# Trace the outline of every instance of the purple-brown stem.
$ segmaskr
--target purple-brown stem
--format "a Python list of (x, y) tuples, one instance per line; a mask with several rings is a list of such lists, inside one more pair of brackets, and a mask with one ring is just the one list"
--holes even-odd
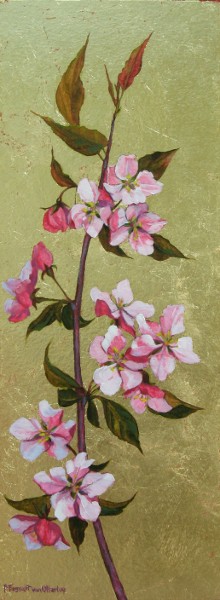
[[(73, 320), (74, 325), (73, 334), (74, 368), (75, 379), (80, 386), (83, 386), (80, 355), (80, 320), (82, 297), (84, 281), (86, 260), (91, 239), (89, 235), (85, 233), (82, 249), (78, 275), (76, 293), (75, 298), (71, 305), (72, 306)], [(103, 531), (100, 519), (97, 519), (93, 524), (101, 555), (112, 584), (113, 589), (118, 600), (127, 600), (127, 597), (120, 581), (109, 550)], [(77, 402), (77, 420), (78, 442), (78, 452), (86, 452), (85, 425), (85, 414), (86, 396)], [(99, 185), (99, 188), (102, 188), (106, 172), (108, 165), (113, 136), (114, 126), (119, 107), (117, 106), (113, 116), (111, 126), (107, 149), (105, 158), (103, 162)]]

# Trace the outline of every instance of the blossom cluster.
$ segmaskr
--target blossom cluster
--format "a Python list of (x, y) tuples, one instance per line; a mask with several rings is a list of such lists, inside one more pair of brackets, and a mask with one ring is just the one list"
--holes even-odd
[(4, 306), (5, 310), (9, 315), (9, 321), (15, 323), (23, 320), (30, 315), (30, 308), (33, 304), (33, 293), (37, 283), (39, 270), (40, 271), (44, 272), (53, 265), (53, 255), (42, 242), (37, 243), (33, 248), (31, 260), (27, 261), (18, 278), (11, 278), (2, 284), (3, 288), (14, 297), (11, 299), (7, 299)]
[(114, 246), (128, 240), (134, 250), (143, 255), (150, 255), (154, 251), (152, 234), (159, 232), (167, 222), (160, 218), (157, 214), (150, 212), (145, 200), (149, 196), (159, 193), (162, 189), (162, 183), (155, 180), (152, 173), (146, 170), (138, 172), (138, 162), (135, 155), (121, 155), (118, 160), (116, 165), (108, 167), (105, 177), (104, 189), (99, 189), (96, 183), (85, 178), (80, 181), (77, 191), (82, 202), (76, 204), (70, 209), (62, 201), (58, 201), (57, 205), (51, 207), (44, 213), (43, 225), (45, 229), (53, 233), (60, 231), (65, 231), (69, 228), (77, 229), (83, 227), (88, 234), (94, 238), (98, 236), (103, 226), (108, 226), (110, 231), (110, 244)]
[[(192, 339), (186, 336), (177, 337), (186, 330), (183, 323), (184, 314), (184, 305), (169, 305), (164, 309), (158, 323), (149, 319), (154, 313), (154, 306), (138, 301), (133, 302), (133, 296), (129, 281), (125, 279), (118, 284), (111, 294), (101, 291), (97, 288), (92, 288), (91, 297), (95, 304), (96, 316), (108, 315), (115, 323), (110, 325), (105, 336), (96, 336), (90, 347), (90, 354), (92, 358), (96, 359), (100, 366), (95, 370), (93, 378), (103, 394), (114, 395), (122, 387), (125, 397), (131, 398), (131, 404), (136, 412), (143, 413), (147, 405), (154, 410), (160, 412), (166, 412), (172, 409), (164, 398), (164, 392), (156, 386), (145, 383), (143, 379), (145, 368), (150, 367), (155, 377), (160, 381), (165, 381), (168, 375), (173, 372), (177, 361), (190, 364), (198, 363), (200, 359), (193, 350)], [(132, 341), (128, 342), (123, 334), (123, 330), (132, 334)]]
[[(109, 473), (101, 474), (90, 470), (93, 459), (88, 460), (85, 452), (79, 452), (73, 460), (68, 460), (66, 464), (66, 470), (62, 467), (52, 467), (49, 475), (44, 471), (37, 472), (33, 479), (44, 493), (50, 496), (50, 501), (56, 519), (61, 522), (70, 517), (76, 517), (85, 521), (96, 521), (101, 511), (98, 499), (115, 481), (113, 476)], [(45, 399), (39, 403), (39, 415), (42, 423), (35, 419), (20, 418), (10, 426), (10, 433), (21, 442), (20, 450), (23, 457), (32, 462), (44, 452), (59, 460), (65, 458), (71, 449), (70, 443), (76, 431), (76, 423), (72, 420), (63, 423), (63, 410), (53, 409)], [(37, 516), (15, 515), (9, 522), (10, 526), (15, 532), (23, 534), (27, 549), (31, 550), (40, 548), (44, 546), (54, 546), (59, 550), (69, 549), (70, 545), (63, 536), (60, 527), (45, 515)]]

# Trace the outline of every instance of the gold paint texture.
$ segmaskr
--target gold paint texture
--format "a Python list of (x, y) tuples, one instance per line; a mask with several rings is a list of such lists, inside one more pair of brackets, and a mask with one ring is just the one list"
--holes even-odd
[[(115, 80), (129, 54), (151, 31), (155, 31), (145, 53), (142, 71), (124, 97), (122, 110), (117, 123), (111, 159), (113, 163), (121, 153), (134, 153), (138, 156), (158, 150), (181, 147), (163, 178), (164, 191), (149, 202), (150, 208), (169, 221), (163, 234), (192, 260), (171, 260), (161, 263), (136, 255), (133, 260), (125, 260), (106, 254), (97, 241), (92, 241), (87, 264), (83, 306), (83, 318), (91, 318), (93, 307), (89, 294), (92, 285), (110, 291), (119, 281), (128, 276), (136, 298), (156, 305), (156, 319), (167, 304), (184, 303), (186, 310), (186, 334), (193, 336), (195, 351), (201, 356), (201, 363), (194, 366), (179, 364), (165, 386), (184, 401), (200, 405), (206, 409), (178, 422), (147, 413), (137, 417), (144, 457), (133, 447), (121, 442), (111, 435), (102, 421), (103, 429), (97, 430), (87, 424), (88, 453), (99, 462), (111, 458), (110, 469), (117, 481), (108, 494), (109, 500), (127, 499), (137, 490), (135, 501), (118, 517), (103, 519), (104, 530), (118, 570), (130, 600), (220, 600), (220, 459), (219, 286), (219, 201), (217, 197), (217, 125), (219, 116), (217, 64), (218, 26), (219, 8), (216, 3), (166, 1), (128, 2), (90, 0), (85, 2), (9, 1), (0, 6), (2, 77), (1, 117), (2, 179), (1, 187), (2, 257), (1, 280), (17, 276), (30, 255), (33, 245), (42, 240), (53, 253), (61, 284), (73, 295), (83, 235), (81, 231), (52, 235), (42, 230), (42, 206), (52, 205), (60, 191), (50, 176), (51, 145), (64, 170), (76, 181), (85, 176), (97, 181), (101, 162), (95, 157), (89, 158), (71, 152), (30, 110), (58, 118), (54, 97), (61, 75), (90, 32), (90, 39), (83, 76), (86, 93), (81, 122), (108, 135), (112, 109), (111, 100), (108, 95), (103, 63), (107, 64), (111, 79)], [(56, 392), (45, 379), (42, 364), (45, 345), (52, 340), (50, 357), (70, 374), (73, 366), (71, 333), (55, 324), (41, 333), (35, 333), (25, 342), (26, 327), (31, 320), (13, 325), (2, 315), (2, 358), (1, 427), (2, 493), (13, 499), (37, 495), (39, 491), (32, 478), (36, 472), (54, 466), (56, 461), (45, 456), (30, 464), (19, 455), (19, 442), (8, 433), (9, 425), (20, 417), (36, 417), (38, 402), (44, 397), (56, 407)], [(7, 524), (14, 512), (1, 497), (1, 577), (0, 598), (21, 598), (27, 600), (44, 596), (41, 592), (4, 593), (3, 584), (66, 587), (66, 593), (49, 593), (45, 596), (68, 600), (113, 600), (114, 596), (98, 550), (92, 527), (88, 526), (85, 542), (78, 557), (75, 547), (65, 553), (48, 548), (33, 552), (26, 551), (22, 537), (11, 532)], [(91, 378), (95, 364), (88, 356), (89, 343), (94, 336), (105, 332), (109, 320), (103, 318), (82, 331), (83, 371), (86, 383)], [(55, 294), (52, 282), (46, 278), (41, 285), (43, 295)], [(70, 205), (74, 203), (75, 191), (69, 191), (64, 198)], [(66, 419), (76, 413), (74, 407), (65, 410)], [(67, 523), (62, 528), (69, 539)], [(7, 296), (2, 292), (2, 304)]]

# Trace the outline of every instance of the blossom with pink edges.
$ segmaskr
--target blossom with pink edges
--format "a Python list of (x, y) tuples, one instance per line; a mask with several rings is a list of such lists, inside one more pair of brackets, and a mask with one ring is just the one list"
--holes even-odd
[(33, 304), (32, 295), (36, 286), (38, 277), (38, 270), (44, 271), (53, 264), (53, 256), (43, 243), (40, 242), (34, 246), (32, 253), (32, 259), (26, 263), (17, 279), (11, 278), (2, 284), (3, 289), (8, 292), (13, 296), (13, 299), (7, 299), (4, 305), (5, 312), (9, 314), (9, 321), (14, 323), (22, 321), (30, 315), (30, 308)]
[(130, 398), (130, 403), (132, 407), (136, 413), (141, 414), (145, 412), (147, 406), (155, 412), (161, 413), (165, 413), (171, 411), (172, 407), (167, 403), (164, 397), (165, 394), (163, 390), (162, 390), (156, 386), (144, 383), (142, 383), (137, 387), (124, 393), (125, 398)]
[(30, 308), (33, 303), (31, 297), (36, 285), (38, 276), (38, 271), (36, 267), (32, 265), (31, 261), (28, 261), (23, 268), (18, 278), (16, 279), (11, 278), (2, 284), (3, 289), (8, 292), (13, 296), (13, 299), (7, 299), (4, 305), (5, 312), (9, 314), (9, 321), (15, 323), (23, 320), (30, 315)]
[(131, 205), (125, 210), (121, 208), (116, 209), (111, 215), (109, 220), (110, 234), (110, 244), (114, 246), (118, 245), (128, 240), (133, 249), (140, 254), (146, 256), (152, 254), (154, 250), (154, 240), (151, 235), (152, 234), (157, 233), (166, 225), (167, 221), (162, 219), (156, 214), (148, 211), (148, 205)]
[(46, 546), (54, 546), (58, 550), (66, 550), (70, 548), (70, 544), (65, 539), (59, 526), (55, 523), (47, 519), (36, 516), (20, 515), (18, 514), (10, 519), (9, 524), (12, 530), (17, 533), (23, 534), (24, 539), (27, 550), (36, 550)]
[(23, 457), (29, 461), (33, 461), (45, 451), (51, 456), (60, 460), (66, 457), (69, 452), (68, 445), (72, 439), (76, 430), (76, 424), (74, 420), (62, 421), (63, 417), (63, 410), (57, 409), (53, 409), (46, 400), (42, 400), (39, 404), (39, 415), (41, 419), (41, 424), (35, 419), (20, 418), (11, 425), (9, 431), (16, 439), (21, 440), (20, 451)]
[(68, 219), (70, 210), (68, 206), (61, 202), (57, 206), (53, 206), (48, 209), (44, 214), (43, 221), (43, 225), (44, 229), (52, 233), (56, 233), (60, 231), (65, 232), (68, 228)]
[(101, 511), (101, 508), (98, 501), (98, 496), (104, 493), (115, 481), (113, 475), (106, 473), (102, 474), (90, 471), (89, 468), (94, 461), (93, 459), (88, 460), (85, 452), (80, 452), (75, 459), (67, 461), (66, 466), (66, 471), (61, 467), (57, 467), (50, 469), (50, 476), (44, 471), (38, 473), (34, 476), (34, 480), (45, 493), (51, 495), (51, 504), (55, 511), (55, 515), (60, 522), (67, 518), (75, 516), (86, 521), (96, 521)]
[(120, 156), (115, 166), (110, 166), (107, 170), (104, 186), (106, 190), (110, 193), (114, 201), (122, 200), (125, 205), (144, 203), (146, 198), (151, 195), (159, 193), (162, 190), (163, 184), (155, 180), (151, 172), (145, 170), (138, 173), (138, 161), (135, 155), (131, 154), (132, 155), (124, 155)]
[(80, 181), (77, 190), (79, 195), (84, 204), (76, 204), (70, 209), (69, 216), (69, 226), (77, 229), (83, 227), (89, 236), (93, 238), (98, 236), (104, 224), (107, 225), (111, 212), (111, 208), (113, 204), (111, 197), (105, 192), (103, 193), (94, 182), (85, 178)]
[(47, 270), (46, 269), (51, 267), (53, 263), (53, 256), (51, 252), (47, 249), (43, 242), (39, 242), (38, 244), (33, 247), (32, 255), (32, 259), (31, 261), (32, 265), (43, 272)]
[(127, 344), (126, 340), (122, 335), (120, 330), (115, 324), (109, 327), (105, 336), (96, 336), (90, 347), (90, 353), (91, 357), (97, 360), (102, 366), (95, 370), (93, 377), (96, 384), (99, 385), (102, 392), (111, 396), (118, 392), (121, 386), (126, 390), (130, 389), (139, 385), (142, 381), (142, 373), (140, 370), (146, 366), (147, 361), (145, 357), (138, 358), (131, 356), (129, 348), (126, 352), (125, 347)]
[(147, 318), (151, 317), (154, 313), (154, 306), (140, 301), (133, 301), (133, 294), (130, 285), (129, 280), (125, 279), (118, 283), (116, 288), (112, 290), (111, 294), (101, 291), (96, 287), (92, 288), (90, 294), (92, 299), (95, 303), (95, 314), (99, 317), (103, 315), (106, 315), (115, 320), (118, 326), (134, 335), (135, 332), (134, 327), (134, 320), (137, 315), (141, 313)]
[(160, 381), (164, 381), (167, 377), (175, 368), (176, 360), (184, 363), (193, 364), (200, 362), (200, 358), (193, 351), (192, 341), (191, 337), (181, 337), (177, 339), (173, 337), (186, 330), (183, 323), (184, 305), (168, 305), (164, 310), (160, 319), (160, 323), (154, 322), (146, 321), (143, 315), (137, 315), (137, 321), (139, 326), (140, 336), (135, 339), (132, 343), (131, 350), (131, 354), (137, 357), (148, 356), (151, 368), (154, 374)]

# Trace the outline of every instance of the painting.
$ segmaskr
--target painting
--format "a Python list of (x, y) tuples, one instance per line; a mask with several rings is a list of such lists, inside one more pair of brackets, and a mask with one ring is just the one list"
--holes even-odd
[(2, 264), (2, 476), (2, 563), (1, 598), (31, 598), (46, 595), (59, 599), (114, 600), (220, 600), (219, 553), (220, 542), (219, 327), (217, 282), (219, 274), (219, 207), (217, 199), (217, 158), (218, 82), (216, 60), (218, 2), (140, 1), (9, 1), (1, 3), (3, 95), (1, 101), (3, 259)]

